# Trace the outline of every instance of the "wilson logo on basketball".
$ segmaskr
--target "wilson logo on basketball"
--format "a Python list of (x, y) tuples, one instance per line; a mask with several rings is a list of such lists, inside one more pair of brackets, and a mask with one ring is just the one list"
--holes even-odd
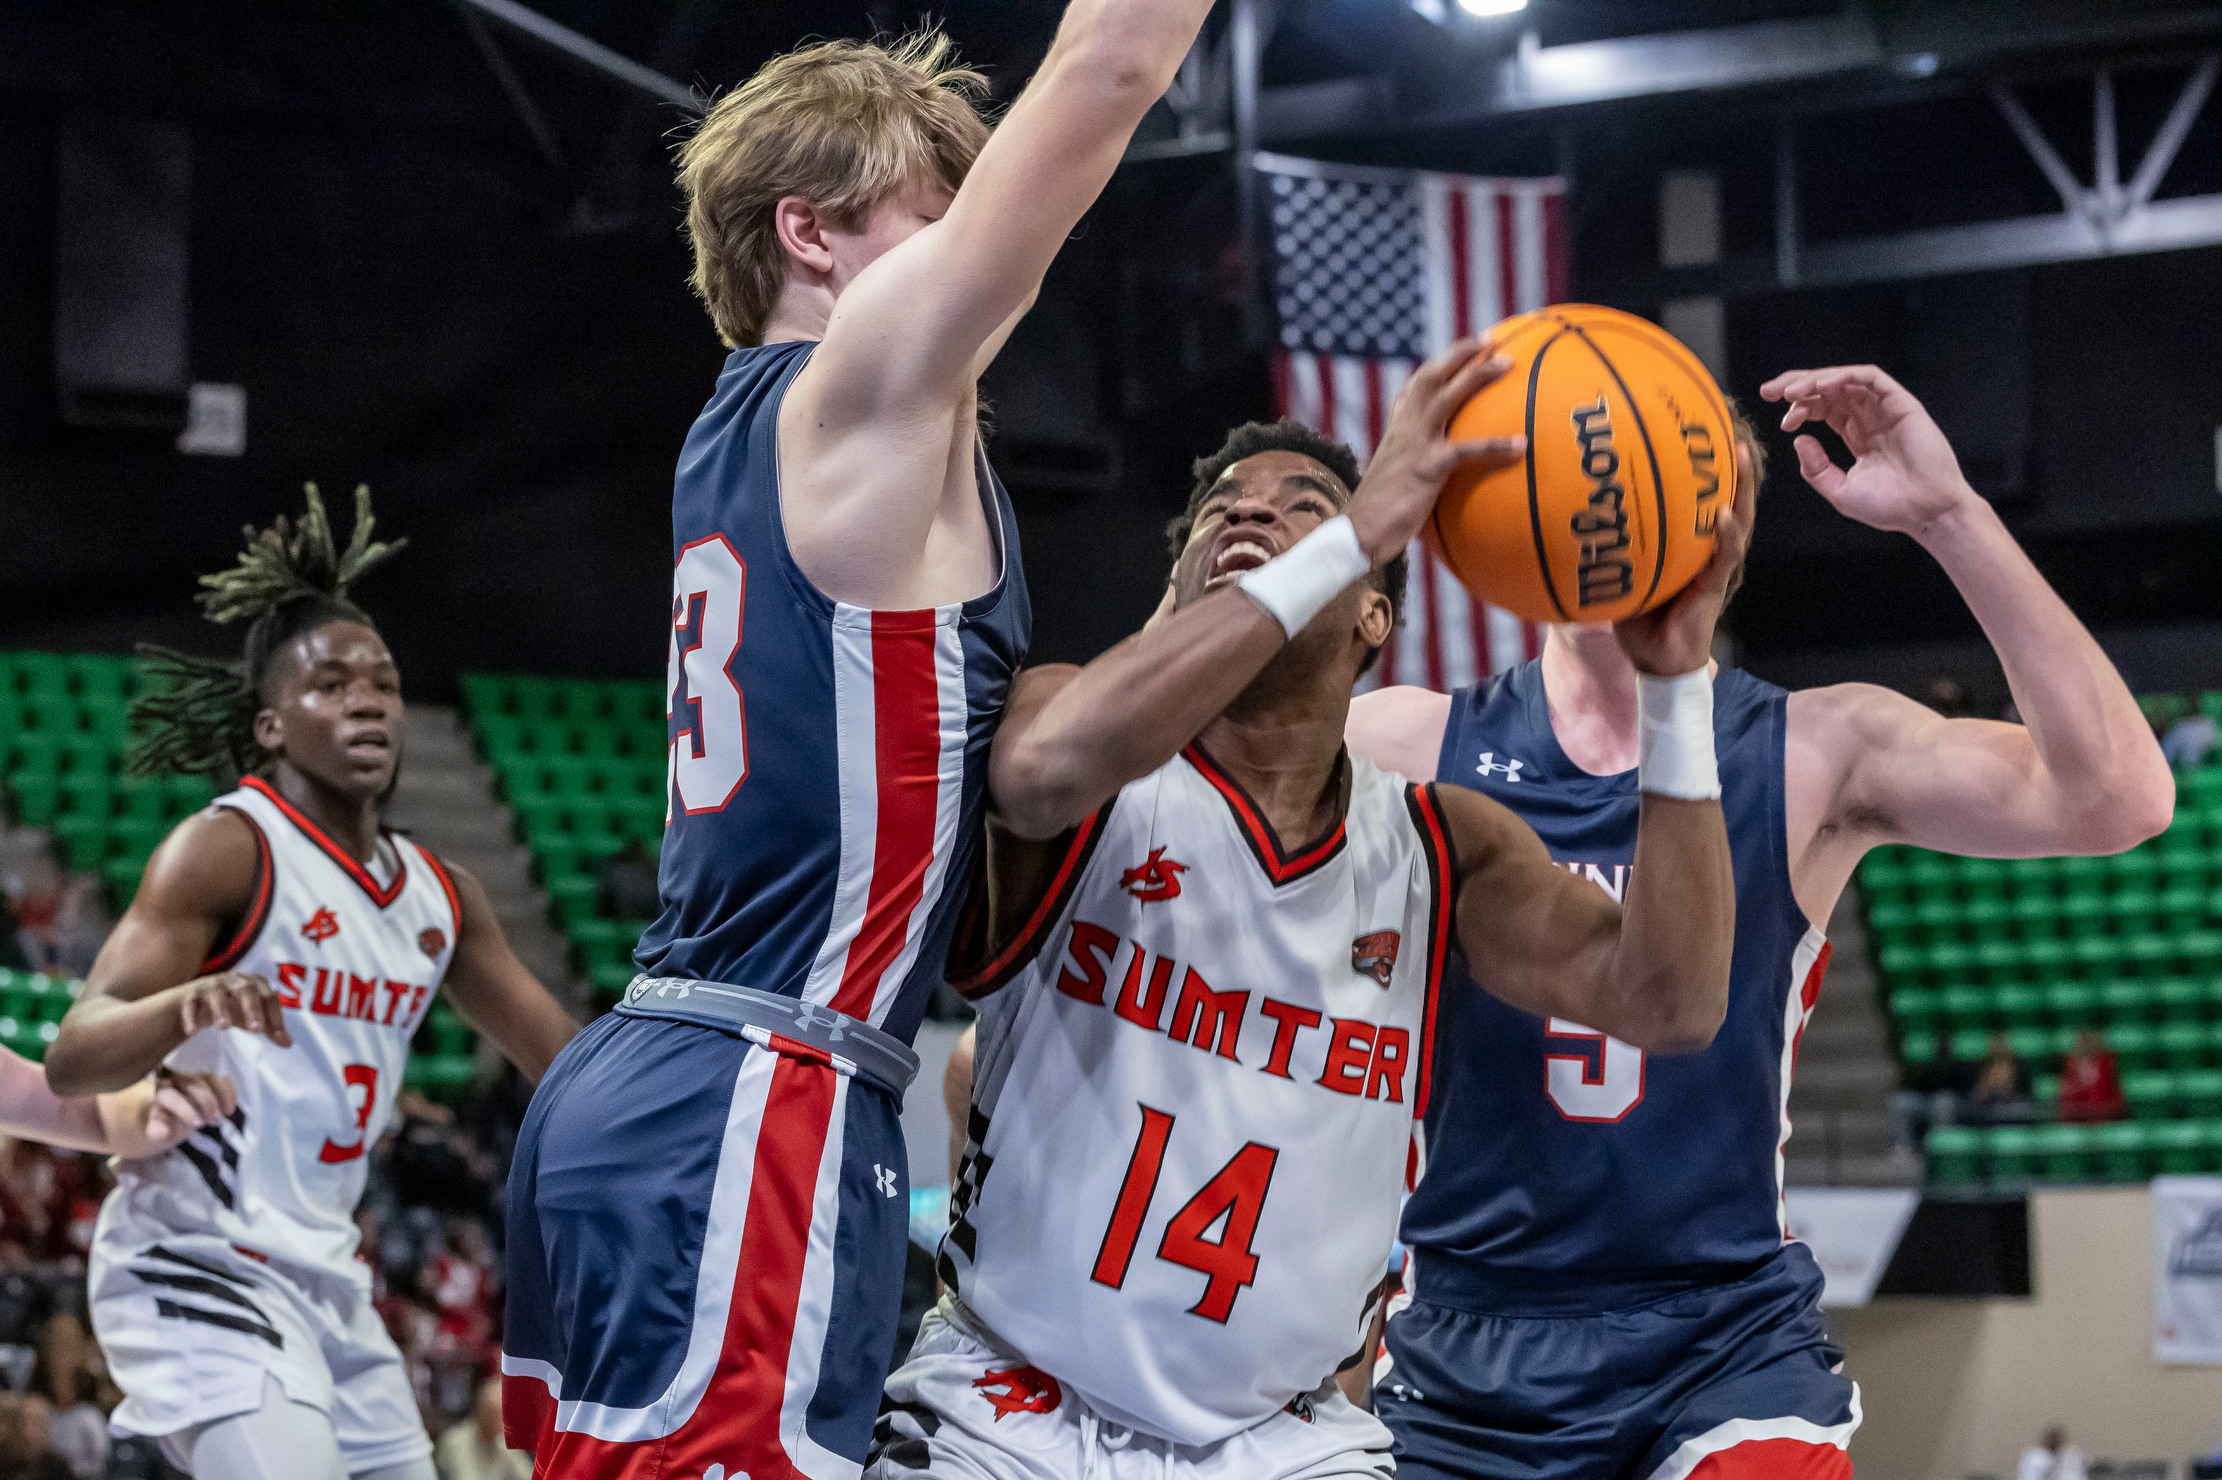
[(1578, 539), (1578, 605), (1585, 607), (1626, 597), (1633, 590), (1633, 562), (1623, 557), (1629, 546), (1624, 490), (1619, 480), (1620, 461), (1613, 443), (1610, 415), (1606, 399), (1601, 393), (1593, 405), (1572, 408), (1571, 419), (1581, 451), (1581, 472), (1592, 484), (1586, 507), (1574, 513), (1569, 526)]
[(1352, 948), (1352, 966), (1354, 970), (1372, 977), (1385, 989), (1389, 986), (1401, 945), (1400, 932), (1393, 930), (1385, 930), (1367, 934), (1354, 940)]
[(1152, 849), (1143, 863), (1122, 873), (1119, 886), (1143, 903), (1167, 900), (1178, 897), (1183, 890), (1179, 875), (1187, 870), (1187, 865), (1163, 857), (1165, 848)]
[(995, 1409), (994, 1422), (1014, 1412), (1044, 1414), (1054, 1411), (1061, 1402), (1061, 1387), (1055, 1378), (1033, 1367), (1019, 1367), (988, 1372), (972, 1384)]
[(302, 927), (301, 934), (308, 939), (320, 945), (340, 933), (340, 925), (330, 910), (321, 906)]
[(421, 932), (419, 938), (419, 946), (427, 957), (436, 959), (447, 944), (444, 932), (433, 926)]

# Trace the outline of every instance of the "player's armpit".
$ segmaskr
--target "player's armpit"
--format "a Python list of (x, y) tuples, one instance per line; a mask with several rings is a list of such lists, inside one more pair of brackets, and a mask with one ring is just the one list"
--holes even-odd
[(1693, 1051), (1709, 1044), (1725, 1015), (1734, 931), (1734, 879), (1720, 804), (1643, 795), (1636, 858), (1622, 903), (1553, 861), (1536, 834), (1507, 809), (1477, 792), (1445, 786), (1436, 788), (1457, 858), (1456, 920), (1459, 939), (1475, 979), (1492, 994), (1537, 1016), (1566, 1018), (1655, 1054)]
[(96, 958), (86, 989), (71, 1007), (45, 1057), (46, 1080), (56, 1093), (67, 1096), (119, 1090), (146, 1076), (198, 1025), (240, 1026), (285, 1041), (283, 1022), (265, 983), (258, 994), (253, 979), (225, 973), (203, 978), (204, 965), (249, 912), (260, 881), (261, 852), (253, 824), (230, 808), (212, 808), (181, 823), (151, 857), (138, 893)]
[(579, 1025), (517, 957), (508, 943), (484, 887), (467, 871), (450, 863), (446, 865), (455, 885), (461, 917), (455, 950), (443, 984), (451, 1002), (476, 1031), (488, 1037), (530, 1082), (537, 1083), (557, 1054), (579, 1030)]

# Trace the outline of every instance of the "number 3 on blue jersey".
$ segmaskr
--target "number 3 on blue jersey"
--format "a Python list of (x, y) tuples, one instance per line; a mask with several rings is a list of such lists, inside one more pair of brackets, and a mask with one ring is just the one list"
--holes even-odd
[[(1564, 1019), (1552, 1017), (1546, 1025), (1546, 1093), (1564, 1118), (1572, 1121), (1616, 1123), (1640, 1102), (1644, 1092), (1644, 1054), (1632, 1045)], [(1557, 1045), (1574, 1051), (1552, 1053), (1550, 1039), (1583, 1040), (1579, 1045)]]
[(747, 567), (721, 533), (685, 545), (674, 573), (673, 637), (668, 655), (667, 702), (674, 721), (670, 745), (670, 769), (676, 801), (666, 801), (691, 815), (719, 811), (729, 803), (748, 771), (744, 699), (728, 667), (740, 647)]

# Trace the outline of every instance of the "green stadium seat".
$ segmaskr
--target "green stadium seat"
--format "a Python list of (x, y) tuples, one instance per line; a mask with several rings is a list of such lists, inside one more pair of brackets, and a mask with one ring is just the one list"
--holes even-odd
[(58, 815), (96, 822), (104, 821), (115, 812), (115, 788), (106, 772), (72, 771), (56, 778)]
[(509, 708), (509, 681), (502, 676), (483, 674), (464, 674), (461, 679), (466, 712), (473, 727), (483, 727), (488, 721), (505, 715)]
[(510, 681), (513, 708), (515, 712), (529, 721), (560, 721), (563, 717), (563, 688), (559, 680), (518, 676)]
[(2187, 1120), (2146, 1121), (2149, 1140), (2154, 1152), (2157, 1172), (2166, 1175), (2196, 1174), (2210, 1169), (2210, 1156), (2213, 1148), (2222, 1143), (2216, 1133), (2222, 1126)]
[(2206, 928), (2175, 933), (2169, 937), (2170, 945), (2168, 960), (2173, 970), (2185, 974), (2199, 976), (2210, 975), (2222, 968), (2222, 932)]
[(2189, 711), (2191, 701), (2185, 695), (2174, 693), (2157, 693), (2138, 696), (2137, 703), (2148, 721), (2160, 725), (2168, 725), (2181, 718)]
[(172, 816), (169, 790), (164, 777), (123, 775), (116, 778), (112, 791), (116, 813), (122, 817), (164, 824)]
[(538, 876), (544, 887), (558, 880), (578, 876), (581, 872), (581, 862), (576, 841), (568, 836), (552, 835), (533, 840), (532, 854), (538, 869)]
[(2189, 976), (2168, 976), (2151, 982), (2153, 1003), (2163, 1021), (2195, 1020), (2202, 1016), (2206, 1004), (2209, 983), (2206, 979)]
[(1905, 984), (1894, 984), (1889, 999), (1890, 1012), (1903, 1028), (1916, 1028), (1932, 1025), (1943, 1010), (1942, 993), (1935, 989)]
[(2152, 1175), (2158, 1149), (2152, 1134), (2154, 1124), (2135, 1121), (2125, 1121), (2098, 1125), (2091, 1128), (2091, 1139), (2098, 1178), (2110, 1182), (2132, 1182), (2142, 1180)]
[(2194, 1118), (2210, 1118), (2222, 1116), (2222, 1069), (2198, 1069), (2177, 1074), (2177, 1101), (2185, 1113)]
[(622, 995), (638, 973), (630, 963), (611, 962), (595, 966), (588, 974), (591, 987), (599, 999), (614, 1000)]
[(1926, 1065), (1934, 1063), (1939, 1051), (1939, 1037), (1935, 1032), (1926, 1030), (1914, 1030), (1903, 1033), (1900, 1038), (1900, 1058), (1906, 1065)]
[(2139, 1022), (2114, 1023), (2104, 1030), (2105, 1046), (2115, 1053), (2120, 1067), (2124, 1071), (2154, 1067), (2159, 1053), (2155, 1030), (2151, 1025)]
[(2059, 1100), (2063, 1082), (2062, 1077), (2057, 1074), (2042, 1073), (2031, 1075), (2031, 1097), (2039, 1106), (2042, 1113), (2049, 1115)]
[(2035, 1128), (2034, 1138), (2037, 1170), (2042, 1180), (2056, 1183), (2085, 1181), (2090, 1179), (2093, 1171), (2094, 1134), (2091, 1126), (2074, 1123), (2058, 1123)]
[(5, 783), (16, 797), (20, 806), (22, 821), (28, 825), (45, 826), (51, 821), (57, 810), (59, 798), (59, 778), (50, 773), (18, 773), (4, 776)]
[(1886, 943), (1878, 950), (1877, 961), (1885, 977), (1895, 984), (1912, 985), (1921, 979), (1926, 961), (1926, 953), (1923, 948), (1909, 943)]
[(2047, 991), (2029, 982), (2007, 981), (1994, 988), (1992, 994), (1992, 1009), (2009, 1028), (2034, 1026), (2045, 1017), (2048, 1006)]
[(566, 929), (574, 922), (591, 918), (596, 914), (598, 888), (595, 880), (582, 874), (573, 873), (549, 880), (543, 886), (550, 898), (552, 922), (558, 929)]
[(1913, 908), (1914, 925), (1933, 943), (1954, 940), (1960, 932), (1963, 908), (1962, 903), (1946, 894), (1930, 893), (1919, 897)]
[(2021, 1124), (1990, 1127), (1983, 1135), (1990, 1181), (1994, 1184), (2014, 1184), (2027, 1181), (2035, 1169), (2037, 1149), (2035, 1128)]
[(1912, 849), (1905, 861), (1906, 873), (1909, 886), (1918, 893), (1948, 892), (1957, 882), (1957, 871), (1949, 857), (1928, 850)]
[(105, 819), (72, 814), (55, 818), (49, 830), (68, 868), (77, 872), (97, 872), (108, 857), (107, 824)]
[(2006, 868), (2009, 884), (2017, 898), (2038, 895), (2048, 895), (2053, 892), (2058, 872), (2054, 860), (2049, 858), (2007, 860)]
[(2208, 918), (2207, 899), (2204, 888), (2194, 885), (2177, 884), (2162, 891), (2156, 899), (2159, 929), (2171, 934), (2195, 931), (2205, 924)]
[(1956, 1062), (1970, 1063), (1979, 1061), (1988, 1056), (1991, 1031), (1983, 1028), (1954, 1030), (1948, 1040), (1952, 1059)]
[(434, 1099), (454, 1098), (471, 1083), (475, 1070), (475, 1060), (469, 1055), (430, 1055), (412, 1054), (405, 1065), (404, 1085)]
[(625, 839), (617, 833), (608, 831), (580, 831), (575, 834), (582, 870), (590, 872), (599, 868), (603, 860), (623, 850)]
[(2117, 979), (2099, 983), (2097, 992), (2099, 1012), (2111, 1022), (2124, 1023), (2140, 1021), (2149, 1016), (2153, 1005), (2151, 985), (2146, 981), (2134, 979)]
[(2056, 1022), (2072, 1026), (2094, 1021), (2098, 1011), (2099, 992), (2097, 983), (2078, 980), (2062, 980), (2049, 983), (2042, 989), (2048, 1009)]
[(2173, 1114), (2177, 1105), (2177, 1077), (2174, 1073), (2158, 1070), (2133, 1070), (2120, 1075), (2124, 1097), (2132, 1115), (2140, 1119), (2160, 1119)]
[(2055, 860), (2055, 876), (2057, 887), (2063, 896), (2103, 893), (2107, 870), (2103, 859), (2075, 855)]
[(119, 911), (129, 906), (143, 877), (146, 859), (127, 856), (109, 859), (102, 867), (102, 875), (114, 907)]
[(1954, 941), (1943, 941), (1926, 948), (1924, 968), (1931, 978), (1945, 984), (1963, 981), (1970, 973), (1975, 963), (1972, 948)]
[(1968, 901), (1963, 907), (1962, 918), (1964, 931), (1976, 942), (2001, 941), (2009, 937), (2014, 926), (2013, 904), (1995, 896)]
[(2039, 1026), (2024, 1026), (2006, 1030), (2007, 1043), (2016, 1058), (2027, 1064), (2047, 1062), (2055, 1057), (2055, 1030)]
[(2149, 889), (2159, 872), (2159, 858), (2156, 850), (2142, 845), (2130, 851), (2108, 857), (2103, 860), (2111, 889), (2117, 896), (2133, 890)]
[(2066, 978), (2073, 963), (2073, 956), (2068, 942), (2054, 939), (2035, 939), (2022, 942), (2017, 966), (2039, 982), (2056, 982)]
[(179, 775), (168, 778), (171, 817), (181, 817), (205, 808), (213, 801), (218, 792), (215, 785), (208, 777), (193, 775)]
[(2192, 1069), (2201, 1067), (2207, 1053), (2209, 1040), (2208, 1025), (2192, 1019), (2173, 1019), (2161, 1022), (2156, 1031), (2156, 1042), (2162, 1061), (2171, 1069)]
[(1980, 1182), (1984, 1139), (1982, 1133), (1973, 1128), (1954, 1125), (1940, 1125), (1930, 1129), (1926, 1142), (1928, 1176), (1932, 1183), (1942, 1186), (1968, 1186)]

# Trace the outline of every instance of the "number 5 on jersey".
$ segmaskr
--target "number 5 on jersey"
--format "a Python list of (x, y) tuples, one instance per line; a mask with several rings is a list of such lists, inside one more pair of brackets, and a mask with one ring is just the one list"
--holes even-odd
[[(1189, 1312), (1220, 1323), (1228, 1321), (1236, 1294), (1254, 1281), (1259, 1261), (1250, 1249), (1278, 1156), (1277, 1150), (1251, 1141), (1240, 1150), (1168, 1222), (1156, 1257), (1207, 1276), (1206, 1290)], [(1141, 1104), (1142, 1128), (1096, 1261), (1092, 1279), (1114, 1289), (1122, 1288), (1155, 1190), (1176, 1117)], [(1224, 1216), (1226, 1228), (1216, 1243), (1203, 1235)]]
[(672, 708), (674, 725), (670, 746), (672, 779), (678, 807), (691, 814), (719, 811), (732, 799), (748, 771), (744, 699), (729, 669), (741, 645), (746, 566), (721, 534), (687, 545), (682, 551), (674, 575), (673, 632), (667, 674), (667, 702)]
[(1553, 1017), (1546, 1024), (1546, 1093), (1565, 1120), (1614, 1124), (1640, 1103), (1644, 1093), (1644, 1053), (1632, 1045), (1567, 1020)]

